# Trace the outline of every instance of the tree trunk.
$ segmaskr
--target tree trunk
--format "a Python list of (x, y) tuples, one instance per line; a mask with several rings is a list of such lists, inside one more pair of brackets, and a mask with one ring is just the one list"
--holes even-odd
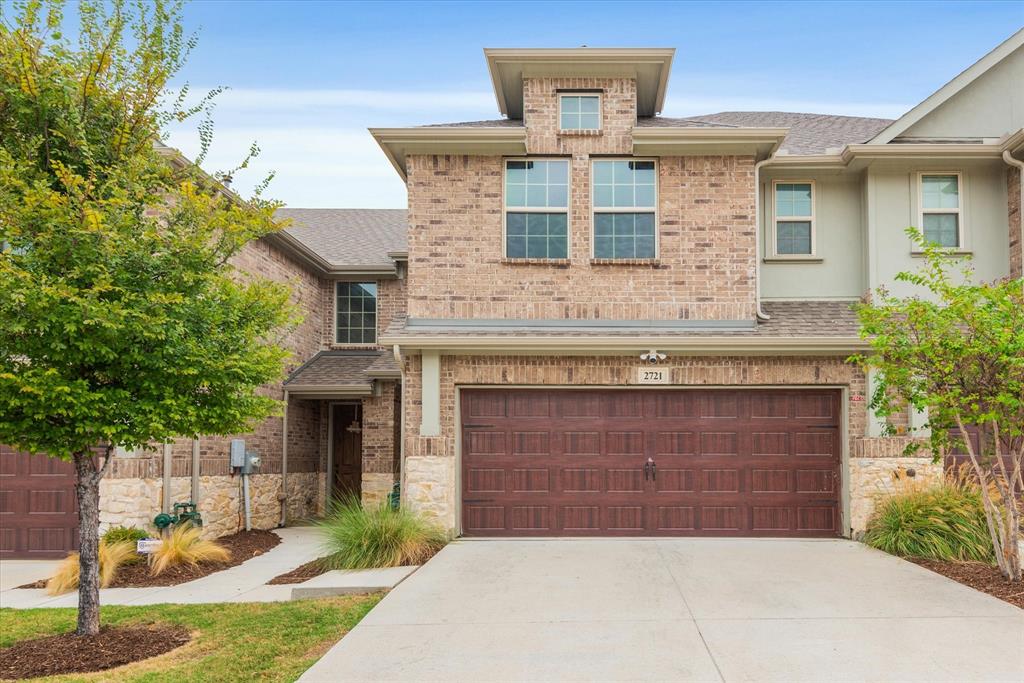
[(76, 471), (76, 489), (79, 518), (79, 540), (80, 544), (79, 559), (80, 568), (79, 579), (79, 602), (76, 635), (98, 635), (100, 624), (99, 609), (99, 478), (93, 453), (89, 451), (75, 453), (73, 457)]

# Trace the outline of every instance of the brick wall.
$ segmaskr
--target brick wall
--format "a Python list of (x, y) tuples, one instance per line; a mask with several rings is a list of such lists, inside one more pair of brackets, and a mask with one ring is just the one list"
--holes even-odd
[[(377, 332), (378, 338), (386, 331), (392, 320), (399, 315), (406, 315), (406, 278), (400, 279), (383, 279), (375, 281), (378, 287), (377, 310)], [(335, 317), (336, 313), (335, 292), (336, 280), (322, 280), (321, 303), (323, 313), (322, 348), (338, 349), (351, 348), (351, 345), (341, 345), (335, 343)]]
[[(503, 159), (496, 156), (411, 156), (407, 159), (410, 233), (409, 316), (425, 318), (596, 319), (750, 319), (754, 317), (755, 199), (752, 157), (716, 156), (659, 159), (658, 260), (610, 263), (592, 261), (590, 174), (591, 158), (596, 155), (632, 155), (631, 131), (636, 121), (636, 85), (634, 79), (582, 78), (525, 78), (524, 83), (524, 115), (528, 153), (570, 157), (569, 258), (558, 262), (503, 262)], [(561, 133), (558, 118), (558, 91), (569, 89), (600, 89), (603, 128), (599, 131)]]
[[(454, 456), (456, 433), (456, 385), (486, 385), (623, 386), (632, 385), (636, 368), (641, 365), (635, 357), (613, 356), (575, 357), (555, 356), (441, 356), (440, 404), (441, 434), (436, 437), (419, 437), (421, 414), (421, 356), (405, 356), (405, 379), (403, 399), (405, 433), (404, 456)], [(681, 357), (670, 359), (666, 367), (671, 371), (670, 384), (686, 386), (820, 385), (847, 386), (850, 394), (848, 423), (851, 442), (864, 436), (866, 427), (866, 387), (864, 375), (859, 369), (840, 358), (821, 357)]]
[[(586, 78), (524, 78), (523, 82), (524, 124), (527, 130), (527, 150), (529, 154), (632, 154), (632, 129), (636, 122), (636, 84), (634, 79)], [(601, 126), (600, 134), (572, 132), (560, 135), (558, 90), (601, 90)]]
[(363, 412), (363, 420), (361, 437), (362, 443), (362, 468), (364, 473), (393, 474), (398, 473), (399, 463), (395, 456), (396, 402), (396, 382), (381, 382), (381, 396), (366, 397), (362, 400)]
[(1024, 246), (1021, 242), (1021, 222), (1022, 218), (1021, 195), (1021, 170), (1012, 166), (1008, 172), (1008, 179), (1007, 183), (1008, 199), (1009, 246), (1010, 254), (1010, 274), (1012, 278), (1019, 278), (1024, 277), (1024, 269), (1021, 268), (1024, 261)]
[(568, 261), (555, 263), (512, 263), (503, 261), (502, 158), (487, 156), (412, 156), (408, 158), (410, 235), (409, 240), (408, 311), (410, 317), (435, 318), (586, 319), (752, 319), (755, 313), (754, 272), (755, 259), (753, 157), (705, 157), (661, 158), (659, 165), (659, 260), (642, 264), (607, 264), (591, 261), (590, 160), (584, 153), (572, 157)]

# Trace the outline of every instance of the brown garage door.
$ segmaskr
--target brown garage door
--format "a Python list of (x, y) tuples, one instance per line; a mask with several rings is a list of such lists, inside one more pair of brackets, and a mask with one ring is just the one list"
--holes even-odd
[(75, 478), (73, 465), (44, 455), (33, 455), (16, 451), (5, 445), (0, 445), (0, 558), (47, 558), (62, 557), (78, 546), (77, 528), (78, 522), (74, 486)]
[(461, 393), (462, 437), (462, 532), (476, 536), (611, 535), (733, 536), (836, 536), (839, 532), (840, 401), (838, 391), (774, 389), (736, 390), (507, 390), (464, 389)]

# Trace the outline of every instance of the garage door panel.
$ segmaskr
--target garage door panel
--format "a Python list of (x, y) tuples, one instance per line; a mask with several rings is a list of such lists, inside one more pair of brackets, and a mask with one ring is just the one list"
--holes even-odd
[(0, 558), (50, 558), (63, 557), (67, 552), (77, 549), (77, 507), (74, 486), (75, 481), (74, 466), (70, 463), (46, 456), (15, 451), (8, 446), (0, 445), (0, 466), (4, 475), (0, 477)]
[[(503, 404), (509, 414), (468, 417), (463, 419), (463, 529), (469, 535), (618, 535), (835, 536), (838, 532), (839, 423), (828, 418), (838, 414), (838, 392), (831, 390), (486, 390), (462, 389), (464, 414), (475, 404), (478, 411), (499, 413)], [(505, 400), (474, 401), (477, 394), (504, 394)], [(537, 417), (544, 406), (552, 417)], [(656, 468), (645, 470), (649, 458)]]

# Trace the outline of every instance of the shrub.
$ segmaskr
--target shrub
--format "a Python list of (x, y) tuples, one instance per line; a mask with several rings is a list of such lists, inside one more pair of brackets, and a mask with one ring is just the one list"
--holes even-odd
[[(123, 541), (111, 542), (104, 538), (99, 541), (99, 561), (100, 587), (104, 588), (109, 586), (113, 581), (120, 566), (131, 560), (136, 555), (135, 544)], [(79, 583), (79, 553), (71, 553), (60, 563), (54, 576), (47, 581), (46, 588), (47, 593), (51, 595), (57, 595), (71, 591), (77, 588)]]
[[(111, 526), (101, 537), (109, 543), (122, 542), (130, 543), (131, 547), (136, 549), (138, 540), (143, 540), (150, 537), (148, 531), (131, 526)], [(125, 564), (137, 564), (145, 561), (145, 556), (137, 552), (125, 560)]]
[(976, 482), (962, 476), (949, 476), (939, 484), (928, 486), (913, 486), (880, 501), (867, 525), (864, 542), (873, 547), (895, 555), (953, 561), (978, 561), (993, 564), (995, 560), (993, 545), (988, 529), (980, 489)]
[(229, 551), (214, 541), (201, 539), (201, 529), (186, 523), (177, 525), (171, 533), (165, 535), (160, 546), (150, 554), (149, 558), (151, 574), (155, 576), (172, 567), (183, 565), (195, 566), (204, 562), (227, 562), (231, 557)]
[(361, 569), (421, 564), (441, 549), (449, 540), (446, 531), (404, 508), (394, 509), (386, 504), (364, 507), (357, 498), (349, 497), (334, 503), (325, 519), (317, 523), (324, 537), (325, 565), (331, 569)]

